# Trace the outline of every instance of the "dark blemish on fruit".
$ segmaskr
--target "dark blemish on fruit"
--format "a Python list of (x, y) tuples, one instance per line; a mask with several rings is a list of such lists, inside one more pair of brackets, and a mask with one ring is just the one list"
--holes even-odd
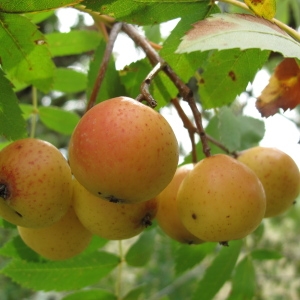
[(228, 241), (222, 241), (218, 243), (222, 246), (228, 247), (229, 246)]
[(18, 216), (22, 218), (23, 217), (22, 214), (21, 214), (17, 211), (15, 211), (15, 212)]
[(116, 197), (112, 195), (108, 196), (103, 198), (107, 199), (109, 202), (116, 203), (121, 203), (125, 202), (123, 200)]
[(100, 192), (98, 192), (98, 195), (102, 195), (102, 193)]
[(9, 196), (9, 192), (7, 186), (4, 184), (0, 184), (0, 197), (4, 199), (5, 201)]
[(193, 212), (192, 217), (195, 221), (197, 219), (197, 215), (194, 213)]
[(230, 215), (229, 215), (227, 216), (226, 217), (226, 218), (230, 218)]
[(142, 218), (141, 222), (143, 226), (147, 228), (148, 227), (152, 225), (151, 219), (151, 215), (152, 214), (148, 213)]

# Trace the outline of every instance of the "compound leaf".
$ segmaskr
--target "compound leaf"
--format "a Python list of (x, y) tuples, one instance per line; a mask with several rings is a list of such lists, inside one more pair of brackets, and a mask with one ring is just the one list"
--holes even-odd
[(59, 291), (79, 289), (97, 282), (113, 270), (119, 262), (119, 258), (112, 254), (105, 252), (96, 252), (86, 255), (80, 255), (71, 259), (63, 261), (48, 261), (43, 263), (35, 262), (29, 262), (25, 260), (15, 259), (9, 262), (1, 271), (1, 273), (9, 277), (17, 283), (27, 288), (35, 290), (41, 290), (48, 291), (52, 290)]
[(34, 85), (43, 92), (48, 92), (52, 86), (55, 67), (52, 61), (48, 46), (44, 36), (37, 28), (36, 25), (31, 23), (27, 18), (17, 14), (6, 14), (0, 13), (0, 37), (1, 43), (6, 47), (0, 47), (0, 52), (1, 62), (3, 69), (9, 76), (12, 81), (16, 80)]
[(26, 124), (24, 119), (22, 115), (22, 111), (18, 105), (18, 100), (15, 94), (12, 89), (12, 86), (9, 81), (5, 78), (2, 70), (0, 68), (0, 89), (1, 93), (0, 106), (0, 134), (4, 136), (10, 140), (14, 140), (26, 137), (27, 134), (26, 129)]

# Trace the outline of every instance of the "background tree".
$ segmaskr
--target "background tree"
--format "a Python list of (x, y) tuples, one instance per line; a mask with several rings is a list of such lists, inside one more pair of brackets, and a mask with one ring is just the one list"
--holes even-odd
[[(127, 0), (105, 1), (80, 0), (48, 1), (41, 0), (28, 3), (0, 1), (1, 68), (0, 73), (0, 118), (1, 148), (15, 140), (30, 136), (52, 142), (66, 157), (70, 137), (76, 125), (87, 109), (104, 100), (123, 95), (144, 100), (166, 116), (178, 117), (173, 129), (180, 143), (180, 164), (198, 161), (209, 154), (225, 153), (233, 156), (239, 151), (258, 145), (265, 135), (265, 117), (276, 114), (286, 116), (299, 128), (299, 48), (300, 34), (295, 30), (300, 24), (300, 4), (298, 0), (278, 1), (275, 11), (275, 1), (265, 1), (257, 6), (255, 0), (242, 2), (233, 0), (213, 1), (135, 1)], [(228, 248), (213, 242), (196, 245), (184, 245), (167, 237), (155, 222), (135, 238), (119, 241), (111, 241), (95, 236), (85, 251), (72, 259), (61, 261), (50, 261), (37, 254), (26, 246), (19, 236), (15, 226), (1, 219), (1, 299), (44, 299), (48, 291), (56, 292), (50, 296), (63, 300), (87, 299), (297, 299), (300, 288), (297, 278), (300, 271), (297, 235), (300, 225), (298, 216), (300, 208), (296, 205), (285, 214), (264, 220), (254, 233), (241, 240), (231, 241)], [(136, 45), (133, 61), (119, 71), (114, 63), (118, 59), (112, 52), (116, 38), (125, 35)], [(269, 85), (257, 100), (256, 105), (262, 117), (248, 116), (247, 107), (254, 106), (252, 81), (261, 69), (273, 74)], [(77, 23), (67, 32), (60, 32), (59, 12), (68, 8), (78, 13)], [(165, 23), (178, 18), (177, 23), (168, 36), (163, 36), (161, 30)], [(93, 25), (86, 25), (83, 18), (88, 15), (93, 19)], [(119, 48), (118, 56), (129, 56)], [(293, 108), (293, 114), (284, 113)]]

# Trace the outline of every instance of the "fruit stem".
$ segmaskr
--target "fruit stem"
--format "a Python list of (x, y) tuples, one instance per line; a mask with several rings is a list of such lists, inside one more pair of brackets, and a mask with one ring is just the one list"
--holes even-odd
[(122, 29), (133, 41), (143, 49), (150, 62), (154, 66), (159, 63), (163, 65), (162, 71), (166, 74), (176, 87), (178, 90), (182, 98), (187, 101), (193, 113), (197, 129), (202, 143), (203, 151), (206, 157), (210, 156), (210, 148), (208, 144), (207, 138), (202, 123), (202, 116), (200, 112), (197, 107), (193, 94), (191, 90), (180, 78), (173, 70), (159, 55), (152, 47), (145, 37), (140, 34), (133, 25), (123, 23)]
[(122, 244), (122, 240), (118, 240), (118, 244), (119, 252), (120, 262), (118, 266), (116, 285), (116, 289), (115, 293), (116, 293), (117, 300), (121, 300), (122, 298), (122, 275), (124, 260), (123, 248)]
[(160, 63), (157, 63), (142, 83), (140, 89), (141, 94), (138, 95), (136, 99), (136, 100), (140, 102), (144, 100), (146, 100), (149, 106), (153, 108), (157, 107), (157, 103), (150, 93), (149, 90), (150, 85), (153, 80), (158, 73), (164, 68), (166, 64), (164, 63), (158, 62)]
[[(180, 104), (180, 100), (177, 98), (173, 98), (171, 101), (171, 102), (174, 106), (183, 123), (184, 127), (188, 130), (190, 136), (195, 133), (198, 132), (197, 128), (195, 127), (184, 111)], [(235, 152), (231, 152), (227, 147), (211, 136), (207, 134), (206, 135), (207, 140), (218, 147), (226, 153), (235, 157), (237, 156), (237, 153)], [(195, 162), (194, 159), (193, 162)]]
[(37, 94), (37, 90), (33, 85), (32, 88), (32, 103), (33, 107), (31, 119), (30, 137), (33, 138), (35, 137), (36, 127), (37, 120), (38, 108)]
[(96, 78), (95, 83), (88, 102), (86, 110), (87, 111), (95, 105), (99, 91), (105, 75), (108, 65), (112, 52), (114, 44), (119, 33), (122, 27), (122, 23), (115, 23), (112, 28), (110, 32), (109, 39), (106, 45), (106, 47), (100, 67)]

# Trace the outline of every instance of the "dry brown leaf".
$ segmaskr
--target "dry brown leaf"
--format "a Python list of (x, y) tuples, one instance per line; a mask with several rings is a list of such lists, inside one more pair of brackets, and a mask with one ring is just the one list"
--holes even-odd
[(256, 106), (259, 111), (263, 117), (268, 117), (277, 113), (280, 108), (284, 110), (291, 109), (295, 108), (300, 102), (300, 67), (294, 58), (286, 58), (276, 67), (275, 71), (271, 76), (268, 84), (257, 99)]

